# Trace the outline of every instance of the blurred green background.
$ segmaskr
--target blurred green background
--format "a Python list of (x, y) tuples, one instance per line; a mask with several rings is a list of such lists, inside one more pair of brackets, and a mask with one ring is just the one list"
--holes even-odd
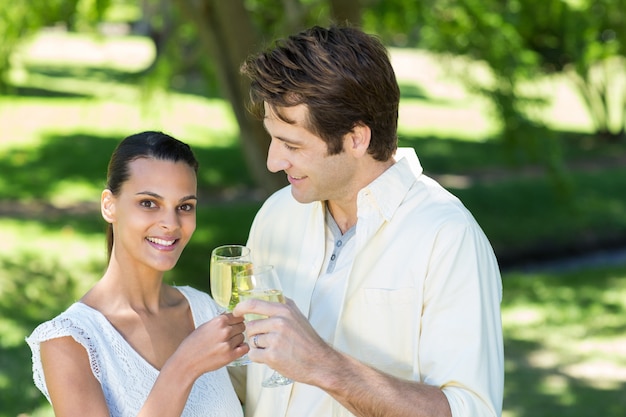
[[(273, 2), (266, 0), (206, 1), (203, 16), (222, 16), (221, 3), (242, 5), (255, 28), (267, 39), (303, 25), (355, 14), (366, 30), (380, 35), (389, 48), (401, 88), (400, 145), (415, 147), (426, 172), (461, 198), (479, 221), (493, 245), (503, 269), (506, 376), (504, 417), (623, 415), (626, 408), (626, 249), (626, 147), (623, 128), (626, 114), (623, 1), (426, 1), (418, 3), (400, 0), (351, 2), (310, 0)], [(104, 223), (99, 214), (99, 199), (111, 151), (123, 137), (141, 130), (162, 130), (191, 144), (200, 162), (198, 229), (176, 268), (166, 276), (169, 282), (208, 290), (208, 254), (218, 244), (245, 242), (253, 216), (271, 187), (251, 164), (250, 147), (256, 146), (245, 135), (231, 92), (220, 76), (219, 52), (197, 40), (208, 35), (184, 10), (191, 2), (87, 0), (10, 3), (0, 0), (0, 181), (0, 417), (51, 416), (52, 410), (32, 383), (30, 352), (23, 339), (37, 324), (63, 311), (99, 278), (105, 267)], [(341, 4), (359, 8), (342, 11)]]

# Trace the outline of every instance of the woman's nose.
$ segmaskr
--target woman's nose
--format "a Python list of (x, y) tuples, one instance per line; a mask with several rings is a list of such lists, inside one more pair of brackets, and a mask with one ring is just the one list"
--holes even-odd
[(180, 227), (180, 220), (178, 215), (178, 211), (175, 209), (168, 209), (163, 211), (164, 212), (160, 222), (161, 227), (167, 230), (175, 230)]

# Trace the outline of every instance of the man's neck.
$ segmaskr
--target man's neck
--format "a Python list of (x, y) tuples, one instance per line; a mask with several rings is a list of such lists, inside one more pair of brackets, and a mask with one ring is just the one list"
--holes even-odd
[(336, 202), (326, 201), (326, 206), (328, 209), (328, 211), (343, 234), (345, 233), (357, 223), (357, 215), (356, 202), (355, 202), (349, 206), (354, 206), (348, 208), (338, 204)]

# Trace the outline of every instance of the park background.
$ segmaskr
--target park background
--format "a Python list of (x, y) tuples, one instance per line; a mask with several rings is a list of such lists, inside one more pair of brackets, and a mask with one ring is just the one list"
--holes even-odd
[(309, 25), (349, 19), (381, 37), (390, 50), (402, 92), (399, 145), (415, 147), (427, 174), (437, 179), (469, 207), (490, 238), (503, 269), (503, 317), (506, 369), (504, 417), (625, 415), (626, 403), (626, 150), (624, 129), (626, 116), (626, 5), (625, 1), (496, 0), (371, 0), (357, 1), (289, 0), (171, 1), (157, 0), (63, 0), (11, 2), (0, 0), (0, 195), (0, 417), (54, 415), (32, 382), (30, 351), (23, 340), (37, 324), (61, 312), (97, 280), (105, 267), (104, 225), (98, 207), (110, 153), (123, 136), (143, 130), (162, 130), (191, 144), (200, 160), (198, 229), (176, 268), (167, 275), (169, 282), (208, 290), (208, 254), (218, 244), (245, 242), (253, 216), (267, 194), (284, 180), (264, 173), (265, 134), (241, 113), (246, 88), (235, 70), (242, 57), (273, 38)]

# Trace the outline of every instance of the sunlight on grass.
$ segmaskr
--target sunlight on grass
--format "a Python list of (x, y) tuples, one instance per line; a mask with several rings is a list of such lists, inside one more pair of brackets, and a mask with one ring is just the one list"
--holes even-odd
[(476, 99), (463, 104), (452, 105), (423, 102), (411, 99), (402, 99), (399, 111), (399, 123), (398, 132), (400, 136), (418, 136), (422, 135), (446, 138), (462, 139), (481, 142), (494, 137), (498, 131), (497, 126), (493, 118), (489, 118), (483, 106), (479, 105), (480, 101)]
[(222, 100), (213, 100), (177, 94), (155, 94), (148, 103), (142, 104), (138, 92), (134, 101), (128, 101), (85, 99), (55, 99), (55, 106), (50, 106), (49, 99), (15, 98), (0, 98), (0, 125), (4, 126), (11, 134), (0, 137), (0, 149), (32, 147), (40, 145), (44, 136), (49, 134), (68, 135), (78, 132), (97, 132), (102, 135), (117, 136), (121, 139), (129, 134), (145, 130), (161, 130), (192, 144), (200, 146), (231, 146), (236, 139), (238, 130), (229, 107)]
[[(150, 65), (154, 54), (151, 43), (144, 38), (130, 37), (114, 37), (110, 38), (55, 32), (45, 32), (25, 43), (15, 56), (15, 70), (11, 75), (14, 85), (58, 92), (71, 97), (0, 97), (0, 124), (9, 134), (0, 137), (0, 151), (9, 147), (38, 146), (45, 135), (69, 135), (79, 132), (92, 132), (122, 138), (132, 133), (145, 130), (161, 130), (197, 146), (231, 146), (237, 137), (238, 129), (229, 104), (224, 101), (166, 91), (133, 83), (127, 84), (91, 77), (76, 77), (74, 73), (66, 76), (25, 73), (25, 65), (38, 65), (49, 69), (82, 66), (108, 70), (136, 71)], [(49, 106), (52, 99), (55, 106)]]
[(93, 35), (73, 33), (51, 29), (43, 31), (26, 42), (22, 44), (12, 58), (12, 67), (19, 68), (24, 65), (40, 65), (44, 66), (57, 65), (79, 66), (87, 65), (133, 72), (144, 69), (151, 64), (155, 55), (154, 45), (148, 38), (136, 36), (122, 36), (108, 37), (100, 35)]
[[(0, 228), (2, 232), (2, 239), (0, 239), (0, 253), (11, 254), (17, 259), (24, 255), (31, 255), (36, 259), (47, 261), (53, 260), (63, 267), (79, 270), (95, 263), (99, 263), (104, 267), (105, 256), (104, 237), (104, 223), (97, 227), (102, 232), (94, 234), (86, 234), (69, 224), (63, 224), (58, 226), (46, 225), (39, 221), (31, 220), (0, 219)], [(84, 276), (84, 284), (80, 287), (86, 288), (95, 281), (95, 277)]]
[(398, 82), (403, 92), (399, 110), (399, 135), (431, 135), (437, 137), (453, 137), (462, 139), (483, 141), (495, 135), (498, 128), (493, 118), (489, 114), (486, 102), (481, 98), (469, 93), (463, 85), (446, 73), (441, 63), (435, 55), (426, 51), (408, 49), (390, 48), (390, 54)]
[(573, 88), (573, 80), (562, 74), (536, 78), (531, 82), (523, 83), (520, 87), (521, 91), (530, 96), (542, 97), (549, 101), (548, 105), (535, 108), (531, 112), (535, 118), (542, 121), (552, 129), (590, 133), (594, 131), (593, 121), (578, 91)]
[[(37, 122), (43, 124), (46, 119), (54, 118), (56, 125), (80, 127), (91, 123), (94, 129), (106, 128), (107, 114), (125, 115), (128, 131), (153, 128), (192, 138), (207, 137), (206, 130), (237, 132), (237, 127), (229, 105), (221, 100), (211, 102), (201, 97), (186, 97), (153, 89), (149, 92), (137, 85), (130, 85), (85, 79), (54, 77), (38, 74), (26, 74), (24, 65), (67, 66), (88, 66), (129, 71), (136, 71), (149, 65), (154, 55), (151, 43), (139, 37), (103, 37), (55, 32), (44, 32), (23, 45), (14, 60), (16, 71), (11, 75), (15, 85), (24, 85), (80, 94), (87, 92), (93, 97), (110, 101), (109, 108), (100, 110), (89, 104), (77, 111), (68, 111), (66, 115), (49, 115), (34, 108), (28, 109), (28, 114), (37, 114), (44, 117)], [(399, 83), (416, 89), (418, 97), (402, 97), (400, 108), (399, 135), (431, 135), (435, 137), (453, 137), (482, 142), (497, 135), (499, 128), (484, 98), (468, 93), (463, 85), (445, 70), (445, 64), (434, 55), (424, 51), (391, 48), (390, 52)], [(581, 115), (580, 101), (564, 79), (554, 79), (532, 87), (554, 92), (547, 94), (555, 101), (547, 110), (551, 116), (546, 119), (551, 126), (588, 130), (588, 116)], [(22, 121), (33, 121), (17, 109), (4, 109), (0, 100), (0, 122), (18, 124)], [(36, 126), (24, 127), (16, 126), (18, 135), (22, 129), (34, 130)], [(485, 73), (484, 69), (474, 64), (476, 74)], [(116, 108), (128, 107), (121, 111), (112, 111)], [(49, 45), (66, 46), (53, 48)]]
[[(399, 120), (401, 133), (424, 134), (445, 137), (453, 136), (470, 140), (484, 140), (495, 136), (500, 131), (489, 104), (484, 98), (470, 93), (460, 80), (455, 77), (455, 73), (468, 77), (485, 85), (489, 85), (491, 77), (488, 68), (478, 62), (473, 62), (461, 57), (441, 56), (421, 50), (390, 48), (392, 60), (398, 81), (402, 85), (407, 83), (419, 87), (420, 100), (406, 98), (402, 100)], [(530, 116), (536, 120), (540, 120), (552, 129), (592, 133), (594, 127), (588, 111), (573, 84), (573, 80), (564, 75), (552, 75), (534, 79), (520, 84), (519, 89), (521, 93), (530, 97), (541, 97), (547, 101), (547, 105), (534, 107), (529, 109)]]
[(72, 206), (78, 202), (87, 201), (99, 201), (102, 188), (99, 184), (94, 184), (92, 181), (82, 180), (63, 179), (53, 184), (50, 192), (52, 196), (50, 201), (56, 208), (64, 208)]
[[(504, 298), (502, 310), (503, 326), (506, 343), (505, 347), (506, 371), (509, 378), (532, 379), (532, 390), (545, 415), (560, 415), (559, 407), (572, 410), (582, 405), (584, 396), (596, 390), (608, 393), (618, 393), (626, 384), (626, 339), (623, 334), (626, 311), (626, 269), (613, 272), (606, 270), (581, 270), (569, 273), (553, 274), (507, 274), (503, 275), (504, 289)], [(526, 396), (518, 394), (508, 396), (504, 416), (532, 415), (530, 410), (540, 406), (526, 403), (527, 414), (518, 414), (514, 409), (525, 405), (516, 403), (518, 396), (522, 402)], [(570, 415), (584, 416), (584, 410)]]

